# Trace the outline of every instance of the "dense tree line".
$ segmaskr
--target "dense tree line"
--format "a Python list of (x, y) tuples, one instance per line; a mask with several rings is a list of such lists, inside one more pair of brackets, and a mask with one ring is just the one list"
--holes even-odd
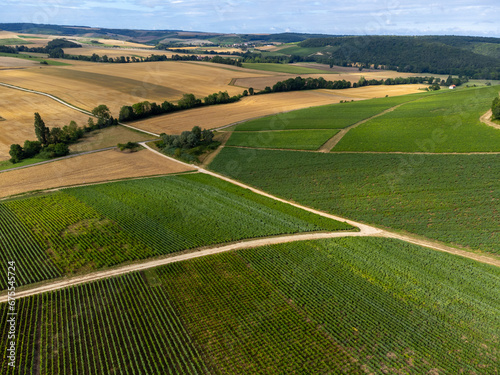
[(209, 95), (202, 100), (195, 97), (194, 94), (184, 94), (182, 98), (175, 104), (165, 100), (161, 105), (147, 101), (136, 103), (131, 106), (123, 106), (120, 110), (119, 117), (119, 121), (122, 122), (137, 120), (182, 110), (211, 105), (230, 103), (238, 101), (243, 96), (247, 95), (248, 92), (244, 93), (241, 95), (231, 96), (225, 91), (219, 91), (218, 93), (214, 93)]
[(325, 89), (338, 89), (353, 88), (371, 85), (391, 85), (427, 83), (431, 84), (435, 83), (439, 85), (449, 85), (454, 84), (458, 86), (463, 82), (459, 79), (449, 76), (446, 81), (431, 77), (403, 77), (383, 79), (378, 80), (374, 79), (367, 80), (363, 77), (360, 78), (358, 82), (351, 83), (351, 82), (345, 80), (327, 81), (323, 77), (315, 78), (303, 78), (299, 76), (297, 77), (288, 79), (284, 81), (280, 81), (273, 85), (273, 87), (268, 87), (255, 94), (263, 94), (267, 93), (280, 92), (304, 90)]
[(72, 120), (70, 124), (63, 127), (56, 127), (48, 128), (38, 112), (34, 114), (34, 128), (37, 141), (32, 141), (26, 140), (23, 146), (16, 144), (11, 144), (9, 153), (11, 157), (10, 162), (16, 163), (24, 159), (37, 156), (41, 158), (53, 158), (67, 155), (69, 151), (68, 145), (74, 143), (83, 136), (86, 132), (107, 127), (119, 123), (111, 115), (107, 106), (101, 105), (93, 109), (92, 113), (97, 117), (97, 123), (90, 117), (88, 123), (85, 127), (80, 127)]
[(427, 73), (461, 75), (475, 78), (500, 79), (500, 60), (492, 57), (477, 54), (465, 49), (438, 42), (433, 39), (427, 39), (419, 37), (387, 36), (358, 36), (354, 37), (336, 37), (309, 39), (298, 44), (303, 48), (332, 46), (331, 52), (326, 52), (327, 56), (310, 57), (316, 61), (329, 62), (336, 65), (357, 64), (364, 66), (369, 66), (373, 65), (403, 72)]

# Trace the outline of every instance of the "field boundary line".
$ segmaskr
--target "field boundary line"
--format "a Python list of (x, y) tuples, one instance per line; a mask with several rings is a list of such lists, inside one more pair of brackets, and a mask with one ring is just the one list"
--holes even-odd
[[(226, 252), (231, 251), (292, 242), (345, 237), (359, 237), (370, 236), (370, 233), (338, 231), (338, 232), (303, 233), (254, 239), (246, 240), (227, 245), (222, 245), (178, 255), (171, 256), (161, 259), (150, 260), (140, 263), (136, 263), (107, 270), (94, 272), (84, 275), (54, 281), (44, 285), (16, 292), (16, 299), (66, 288), (81, 284), (118, 276), (132, 272), (136, 272), (173, 263)], [(0, 296), (0, 303), (7, 302), (9, 296), (5, 295)]]
[[(26, 92), (40, 95), (45, 96), (51, 99), (72, 109), (93, 117), (97, 117), (88, 111), (75, 106), (70, 104), (59, 98), (53, 95), (39, 91), (24, 88), (5, 83), (0, 82), (0, 86), (2, 86)], [(158, 134), (129, 125), (122, 123), (118, 122), (119, 125), (124, 126), (131, 129), (152, 135), (159, 138), (159, 134)]]
[(371, 120), (393, 111), (403, 105), (414, 102), (427, 97), (428, 96), (422, 96), (424, 97), (417, 98), (404, 103), (402, 103), (387, 109), (377, 114), (360, 121), (347, 127), (340, 130), (340, 132), (335, 135), (330, 139), (322, 146), (318, 150), (318, 152), (329, 153), (340, 141), (345, 135), (348, 131), (361, 125)]
[[(437, 152), (433, 153), (425, 152), (410, 152), (388, 151), (387, 152), (381, 151), (332, 151), (331, 154), (385, 154), (408, 155), (495, 155), (500, 154), (500, 152), (496, 151), (488, 152), (467, 152), (461, 153), (453, 152)], [(280, 151), (304, 152), (315, 153), (319, 153), (322, 151), (316, 150), (309, 150), (277, 148), (251, 147), (247, 146), (226, 145), (225, 147), (231, 148), (252, 149), (257, 150)]]

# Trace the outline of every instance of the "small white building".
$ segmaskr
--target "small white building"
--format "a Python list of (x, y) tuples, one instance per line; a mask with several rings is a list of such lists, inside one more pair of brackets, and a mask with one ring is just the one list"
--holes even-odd
[(456, 85), (453, 85), (449, 86), (449, 89), (455, 89), (456, 87)]

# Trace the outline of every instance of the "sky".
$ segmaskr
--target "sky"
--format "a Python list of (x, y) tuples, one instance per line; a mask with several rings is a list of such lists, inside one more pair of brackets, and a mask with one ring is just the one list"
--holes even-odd
[(500, 10), (500, 2), (496, 0), (446, 0), (442, 1), (414, 0), (362, 0), (344, 1), (274, 0), (62, 0), (1, 0), (0, 23), (17, 22), (86, 26), (113, 28), (179, 30), (231, 33), (269, 33), (292, 32), (345, 35), (472, 35), (500, 37), (500, 24), (497, 20)]

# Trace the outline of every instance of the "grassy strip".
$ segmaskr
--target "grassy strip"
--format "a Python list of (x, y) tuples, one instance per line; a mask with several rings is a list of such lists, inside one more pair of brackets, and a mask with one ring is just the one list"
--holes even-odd
[(68, 66), (72, 64), (65, 63), (58, 61), (43, 58), (35, 57), (29, 56), (31, 55), (20, 54), (0, 53), (0, 56), (17, 58), (22, 59), (39, 62), (47, 62), (48, 65), (59, 66)]
[(316, 150), (333, 136), (341, 130), (292, 130), (289, 131), (255, 132), (233, 132), (226, 144), (228, 146), (238, 146), (258, 148), (278, 148), (285, 149), (308, 150)]
[(34, 164), (40, 162), (49, 160), (50, 159), (36, 158), (27, 158), (29, 159), (24, 159), (17, 163), (13, 164), (9, 161), (8, 160), (4, 161), (0, 161), (0, 171), (29, 165)]
[(5, 39), (0, 39), (0, 44), (1, 46), (12, 45), (23, 45), (34, 44), (34, 43), (26, 41), (22, 39), (16, 38), (3, 38)]

